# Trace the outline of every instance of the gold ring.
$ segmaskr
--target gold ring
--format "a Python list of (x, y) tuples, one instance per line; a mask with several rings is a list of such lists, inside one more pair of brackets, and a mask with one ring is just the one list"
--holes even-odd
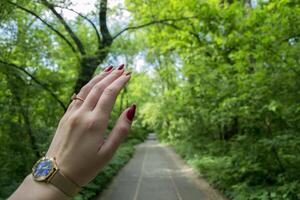
[(74, 93), (71, 98), (73, 100), (79, 100), (83, 102), (84, 102), (84, 99), (81, 98)]

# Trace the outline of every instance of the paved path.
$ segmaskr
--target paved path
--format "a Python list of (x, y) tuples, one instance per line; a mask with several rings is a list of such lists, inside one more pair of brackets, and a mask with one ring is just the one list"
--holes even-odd
[(220, 200), (224, 199), (203, 180), (198, 178), (196, 174), (191, 169), (185, 165), (182, 160), (175, 155), (174, 152), (167, 147), (160, 144), (155, 140), (155, 135), (151, 134), (146, 142), (137, 146), (135, 154), (128, 164), (123, 168), (110, 186), (97, 200)]

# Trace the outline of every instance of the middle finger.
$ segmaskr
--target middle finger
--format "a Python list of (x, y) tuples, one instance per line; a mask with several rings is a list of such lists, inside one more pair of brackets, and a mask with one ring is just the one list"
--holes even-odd
[[(113, 66), (111, 65), (107, 67), (106, 67), (104, 71), (97, 75), (89, 81), (86, 85), (82, 87), (80, 91), (77, 95), (80, 98), (84, 100), (85, 100), (91, 90), (94, 86), (95, 85), (103, 79), (108, 75), (109, 75), (112, 70), (113, 70)], [(73, 100), (73, 101), (70, 106), (71, 108), (67, 110), (70, 110), (74, 108), (78, 108), (82, 105), (83, 101), (79, 100)]]
[(123, 64), (119, 66), (117, 70), (114, 71), (110, 74), (104, 78), (99, 82), (93, 86), (93, 87), (87, 96), (82, 106), (84, 106), (81, 108), (90, 110), (94, 109), (94, 108), (103, 92), (105, 88), (109, 86), (112, 82), (122, 75), (124, 71), (124, 64)]

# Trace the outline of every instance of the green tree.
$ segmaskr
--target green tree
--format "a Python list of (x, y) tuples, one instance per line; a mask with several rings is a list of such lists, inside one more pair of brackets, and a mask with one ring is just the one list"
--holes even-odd
[[(253, 9), (248, 2), (240, 1), (231, 2), (217, 1), (195, 1), (189, 0), (181, 1), (173, 0), (171, 1), (127, 1), (127, 5), (135, 17), (134, 23), (144, 22), (150, 19), (158, 21), (166, 17), (181, 19), (186, 19), (166, 22), (148, 28), (139, 34), (145, 35), (144, 50), (148, 52), (149, 62), (157, 67), (155, 79), (163, 89), (158, 91), (153, 101), (148, 103), (143, 112), (145, 122), (152, 126), (162, 139), (173, 144), (182, 155), (206, 175), (212, 183), (224, 191), (230, 197), (234, 199), (299, 199), (299, 172), (300, 163), (297, 157), (299, 153), (299, 55), (299, 38), (300, 28), (299, 1), (283, 1), (261, 2)], [(170, 87), (170, 77), (175, 80), (174, 86)], [(174, 69), (172, 73), (168, 70), (169, 66)]]

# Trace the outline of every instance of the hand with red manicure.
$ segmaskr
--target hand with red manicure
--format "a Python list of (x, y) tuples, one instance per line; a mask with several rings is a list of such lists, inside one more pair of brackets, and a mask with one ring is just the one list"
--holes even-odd
[[(120, 116), (111, 132), (106, 140), (104, 140), (104, 134), (107, 128), (110, 116), (118, 94), (131, 78), (131, 72), (124, 73), (124, 63), (114, 70), (110, 65), (101, 73), (96, 76), (85, 85), (75, 97), (69, 106), (66, 112), (60, 121), (54, 137), (46, 155), (49, 157), (55, 157), (58, 167), (63, 174), (79, 186), (83, 186), (90, 182), (104, 166), (111, 159), (115, 152), (130, 130), (131, 124), (135, 114), (136, 106), (133, 105), (125, 110)], [(18, 189), (9, 199), (67, 199), (69, 198), (51, 184), (36, 182), (32, 180), (32, 175), (29, 175)]]

